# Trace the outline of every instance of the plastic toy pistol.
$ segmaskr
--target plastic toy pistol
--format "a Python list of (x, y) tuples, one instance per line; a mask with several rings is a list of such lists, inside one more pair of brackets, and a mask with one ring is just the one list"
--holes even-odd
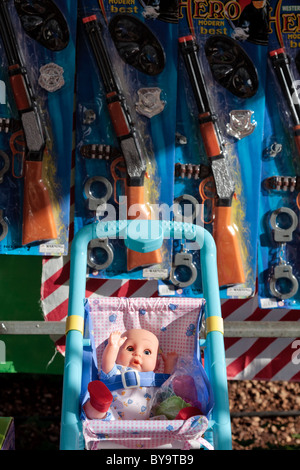
[[(23, 150), (25, 155), (24, 168), (24, 191), (23, 210), (22, 243), (24, 245), (38, 241), (53, 239), (57, 238), (57, 232), (48, 191), (43, 181), (42, 176), (43, 155), (45, 147), (45, 137), (42, 122), (39, 113), (28, 78), (26, 70), (22, 62), (12, 24), (6, 4), (6, 0), (0, 0), (0, 32), (8, 63), (8, 69), (9, 79), (15, 102), (21, 122), (21, 127), (23, 136)], [(19, 135), (19, 144), (21, 139)]]
[[(116, 80), (111, 61), (102, 37), (101, 25), (97, 20), (97, 16), (93, 15), (82, 19), (89, 37), (90, 42), (105, 89), (106, 95), (106, 100), (110, 117), (125, 161), (127, 175), (126, 179), (125, 192), (127, 199), (127, 219), (151, 219), (151, 213), (145, 202), (144, 186), (145, 170), (146, 169), (145, 162), (138, 136), (132, 122), (128, 107), (120, 87)], [(127, 269), (129, 271), (137, 267), (156, 264), (162, 261), (160, 250), (156, 250), (148, 253), (138, 253), (128, 249), (127, 254)]]
[(208, 177), (210, 184), (213, 176), (213, 182), (215, 186), (214, 210), (213, 211), (213, 236), (216, 244), (217, 252), (217, 261), (220, 286), (237, 284), (245, 282), (245, 278), (237, 235), (237, 230), (232, 224), (231, 220), (232, 210), (232, 200), (235, 193), (232, 178), (230, 177), (224, 145), (222, 141), (222, 137), (214, 114), (210, 105), (202, 68), (198, 56), (198, 46), (193, 36), (189, 35), (184, 37), (179, 38), (179, 45), (189, 77), (198, 109), (199, 127), (205, 149), (210, 165), (212, 175)]
[(298, 96), (298, 92), (295, 87), (293, 77), (292, 77), (289, 65), (290, 61), (283, 48), (278, 49), (274, 50), (269, 53), (273, 68), (274, 68), (278, 82), (288, 105), (290, 111), (294, 126), (293, 128), (294, 132), (294, 137), (297, 149), (299, 155), (300, 157), (300, 104)]

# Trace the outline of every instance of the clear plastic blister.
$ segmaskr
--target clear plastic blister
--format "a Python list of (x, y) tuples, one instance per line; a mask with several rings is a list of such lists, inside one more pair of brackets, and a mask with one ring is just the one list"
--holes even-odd
[[(77, 62), (76, 164), (75, 189), (75, 231), (93, 220), (149, 219), (170, 218), (169, 212), (173, 201), (173, 172), (175, 149), (174, 139), (175, 127), (177, 64), (177, 21), (176, 10), (161, 12), (138, 3), (133, 7), (120, 6), (105, 2), (102, 11), (97, 1), (79, 2), (79, 16)], [(171, 246), (169, 240), (165, 241), (161, 249), (147, 254), (137, 253), (127, 249), (122, 238), (103, 242), (95, 240), (89, 250), (88, 275), (92, 277), (145, 279), (166, 277), (169, 271)]]
[(185, 413), (193, 413), (190, 415), (201, 415), (208, 416), (212, 410), (214, 401), (212, 390), (205, 371), (199, 360), (195, 357), (180, 357), (174, 371), (158, 390), (154, 395), (152, 405), (151, 414), (158, 419), (181, 419), (177, 416), (184, 410)]
[[(212, 234), (216, 242), (220, 291), (221, 298), (246, 298), (254, 295), (256, 286), (256, 268), (258, 221), (258, 204), (260, 188), (261, 147), (264, 113), (265, 62), (267, 54), (266, 37), (254, 40), (247, 27), (241, 35), (243, 25), (240, 21), (245, 7), (239, 1), (230, 6), (226, 1), (218, 3), (218, 12), (208, 3), (199, 7), (199, 2), (191, 2), (190, 6), (180, 5), (177, 116), (177, 141), (175, 161), (175, 199), (179, 204), (178, 217), (203, 226)], [(174, 241), (173, 267), (169, 281), (159, 282), (160, 295), (202, 297), (201, 276), (195, 276), (201, 269), (200, 248), (189, 242), (185, 244)]]
[(294, 26), (297, 9), (291, 4), (283, 6), (273, 0), (272, 5), (273, 11), (277, 11), (277, 21), (271, 14), (270, 23), (269, 51), (267, 69), (266, 106), (261, 183), (259, 244), (258, 257), (258, 286), (259, 304), (261, 308), (299, 308), (300, 297), (299, 286), (300, 267), (299, 262), (299, 196), (300, 147), (299, 143), (300, 115), (300, 105), (298, 89), (300, 74), (299, 63), (300, 51)]
[(54, 3), (50, 0), (44, 1), (42, 9), (24, 0), (1, 2), (1, 34), (0, 45), (1, 49), (0, 78), (1, 82), (0, 125), (0, 252), (12, 254), (55, 255), (63, 255), (68, 253), (68, 238), (69, 220), (73, 109), (75, 62), (76, 8), (71, 10), (71, 1)]

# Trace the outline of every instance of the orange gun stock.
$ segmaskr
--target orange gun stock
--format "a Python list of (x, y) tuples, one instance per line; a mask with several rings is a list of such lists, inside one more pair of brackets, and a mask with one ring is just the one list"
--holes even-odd
[[(151, 220), (151, 210), (150, 210), (145, 203), (144, 191), (144, 187), (139, 187), (127, 186), (127, 190), (126, 192), (127, 198), (128, 216), (128, 220), (137, 219), (135, 218)], [(132, 250), (128, 249), (127, 254), (127, 267), (128, 271), (129, 271), (139, 266), (145, 266), (149, 265), (158, 264), (162, 262), (162, 258), (160, 250), (157, 250), (146, 253), (139, 253)]]
[[(108, 109), (112, 124), (120, 145), (121, 151), (125, 161), (127, 174), (126, 183), (127, 209), (127, 215), (128, 219), (151, 219), (151, 213), (148, 209), (145, 200), (144, 182), (145, 174), (145, 161), (135, 128), (132, 123), (129, 111), (126, 104), (125, 99), (117, 82), (113, 70), (112, 65), (103, 40), (101, 32), (101, 26), (97, 21), (96, 15), (92, 15), (83, 19), (90, 41), (93, 51), (104, 85), (106, 92), (106, 98)], [(148, 253), (139, 253), (129, 249), (127, 251), (127, 270), (130, 271), (135, 268), (150, 265), (161, 263), (162, 259), (160, 250), (156, 250)]]
[(26, 245), (33, 242), (57, 238), (57, 233), (48, 190), (43, 181), (42, 176), (42, 165), (45, 146), (45, 138), (41, 120), (24, 65), (22, 63), (9, 14), (7, 9), (6, 2), (0, 1), (0, 30), (5, 51), (7, 57), (9, 78), (15, 101), (21, 121), (24, 135), (25, 158), (24, 179), (23, 221), (22, 238), (22, 244)]
[(25, 161), (24, 176), (24, 189), (23, 212), (23, 232), (22, 242), (24, 246), (37, 240), (47, 240), (57, 238), (57, 232), (50, 199), (48, 191), (43, 181), (42, 174), (42, 162), (29, 161)]
[(198, 117), (199, 121), (199, 127), (205, 150), (209, 160), (216, 189), (216, 198), (214, 206), (213, 225), (213, 236), (216, 244), (218, 273), (220, 286), (237, 284), (245, 282), (245, 278), (240, 249), (238, 241), (237, 228), (232, 225), (232, 200), (235, 194), (233, 181), (230, 176), (226, 161), (226, 154), (223, 146), (221, 134), (217, 125), (216, 118), (210, 107), (202, 69), (197, 53), (198, 47), (194, 37), (192, 35), (179, 38), (179, 45), (190, 80), (199, 113)]

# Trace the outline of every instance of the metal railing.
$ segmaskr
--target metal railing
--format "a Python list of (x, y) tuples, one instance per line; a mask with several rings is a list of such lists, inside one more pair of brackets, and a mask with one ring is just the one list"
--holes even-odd
[[(296, 338), (300, 337), (300, 322), (295, 321), (224, 321), (224, 337), (234, 338)], [(0, 335), (54, 335), (61, 336), (65, 334), (65, 328), (66, 326), (64, 321), (12, 321), (0, 320)]]

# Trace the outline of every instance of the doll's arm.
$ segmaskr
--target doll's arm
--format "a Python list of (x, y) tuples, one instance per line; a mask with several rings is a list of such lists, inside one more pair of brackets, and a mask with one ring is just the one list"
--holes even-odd
[(164, 364), (164, 373), (168, 374), (172, 374), (175, 368), (178, 358), (178, 354), (175, 352), (169, 352), (171, 353), (163, 354), (162, 353), (162, 357)]
[(102, 358), (101, 364), (102, 370), (106, 375), (111, 371), (114, 366), (120, 348), (127, 338), (125, 337), (121, 337), (121, 332), (117, 331), (111, 333), (109, 338), (108, 343), (103, 353)]

